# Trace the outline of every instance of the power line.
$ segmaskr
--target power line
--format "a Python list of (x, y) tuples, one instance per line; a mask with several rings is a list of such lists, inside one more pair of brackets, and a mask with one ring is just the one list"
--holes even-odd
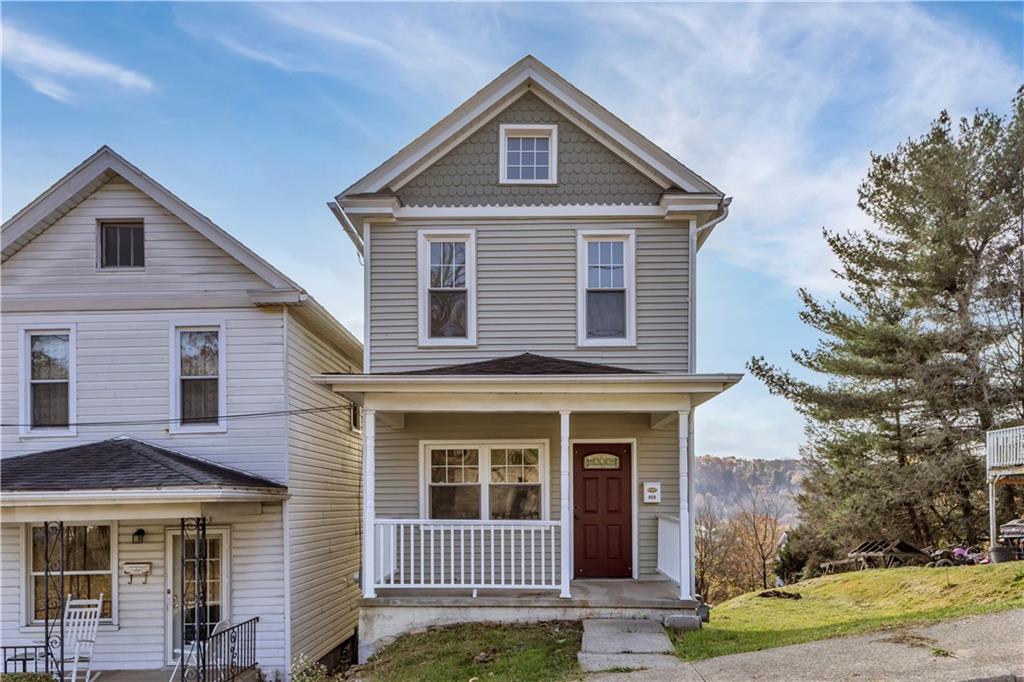
[[(240, 420), (279, 416), (322, 413), (350, 409), (348, 405), (317, 408), (309, 408), (293, 410), (286, 410), (228, 415), (218, 417), (218, 421), (222, 419), (227, 420)], [(59, 425), (59, 428), (76, 426), (124, 426), (147, 425), (182, 424), (182, 419), (151, 419), (149, 420), (128, 420), (112, 421), (78, 422)], [(0, 423), (0, 427), (7, 428), (33, 428), (33, 424)]]

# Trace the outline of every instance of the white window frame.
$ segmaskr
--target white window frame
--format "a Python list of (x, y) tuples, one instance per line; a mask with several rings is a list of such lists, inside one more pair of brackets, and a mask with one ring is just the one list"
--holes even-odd
[[(77, 325), (73, 323), (60, 324), (41, 323), (21, 325), (19, 329), (19, 438), (65, 437), (77, 435), (77, 402), (76, 398), (77, 388)], [(31, 420), (31, 336), (45, 334), (66, 334), (69, 339), (68, 416), (69, 425), (65, 427), (31, 427)]]
[[(557, 124), (500, 124), (499, 129), (499, 184), (552, 185), (557, 184), (558, 155)], [(549, 178), (540, 180), (534, 179), (510, 179), (507, 175), (507, 140), (511, 137), (549, 137)]]
[[(426, 229), (417, 231), (418, 293), (418, 344), (423, 347), (460, 347), (475, 346), (477, 342), (476, 283), (476, 229)], [(430, 338), (430, 307), (429, 303), (430, 265), (430, 244), (436, 241), (460, 241), (466, 244), (467, 332), (466, 338)]]
[[(518, 448), (537, 448), (539, 453), (540, 505), (540, 520), (550, 520), (549, 462), (549, 441), (545, 439), (525, 440), (487, 439), (483, 440), (420, 440), (419, 474), (420, 484), (420, 519), (429, 520), (430, 454), (432, 449), (475, 449), (479, 451), (480, 487), (480, 521), (490, 520), (490, 479), (491, 451), (495, 449)], [(513, 520), (495, 521), (500, 523)]]
[[(31, 631), (42, 628), (44, 621), (35, 619), (34, 604), (34, 578), (36, 574), (32, 569), (32, 528), (42, 527), (42, 523), (28, 523), (21, 526), (22, 532), (21, 545), (24, 552), (24, 559), (21, 563), (21, 580), (23, 600), (23, 630)], [(65, 526), (87, 525), (98, 526), (110, 526), (110, 554), (111, 594), (104, 596), (111, 602), (111, 618), (100, 618), (99, 624), (118, 626), (119, 561), (118, 563), (119, 530), (118, 521), (86, 521), (66, 521)], [(99, 572), (87, 571), (66, 571), (65, 575), (77, 575), (96, 574)]]
[[(226, 323), (223, 319), (215, 321), (206, 321), (172, 322), (170, 326), (170, 407), (170, 422), (168, 432), (172, 434), (198, 434), (223, 433), (227, 431), (227, 346)], [(180, 331), (218, 331), (218, 421), (204, 424), (181, 424), (181, 410), (180, 371), (181, 367), (180, 344)]]
[[(350, 402), (350, 410), (349, 414), (350, 420), (350, 430), (356, 433), (362, 433), (363, 429), (362, 425), (364, 418), (362, 406), (354, 402)], [(358, 413), (358, 420), (352, 418)]]
[[(634, 347), (636, 343), (636, 279), (635, 230), (584, 229), (579, 229), (577, 233), (577, 346), (582, 347)], [(626, 334), (624, 338), (588, 338), (586, 313), (587, 307), (587, 272), (588, 262), (587, 245), (594, 241), (624, 241), (623, 256), (623, 281), (625, 289), (625, 298)]]
[(138, 266), (110, 266), (104, 267), (102, 263), (103, 251), (103, 242), (102, 235), (104, 226), (120, 224), (125, 225), (129, 224), (133, 225), (138, 224), (143, 231), (143, 253), (144, 263), (148, 261), (148, 245), (146, 221), (142, 218), (135, 219), (131, 218), (96, 218), (96, 261), (95, 266), (97, 273), (111, 274), (142, 273), (146, 272), (146, 265)]

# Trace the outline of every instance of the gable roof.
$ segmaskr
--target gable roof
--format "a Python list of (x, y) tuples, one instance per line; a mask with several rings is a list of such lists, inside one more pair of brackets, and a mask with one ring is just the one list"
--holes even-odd
[(498, 113), (527, 92), (533, 92), (667, 190), (675, 188), (685, 192), (725, 196), (722, 192), (599, 104), (530, 54), (512, 66), (433, 126), (375, 169), (339, 194), (335, 199), (397, 190)]
[(8, 458), (0, 460), (0, 491), (56, 491), (188, 487), (229, 487), (233, 488), (287, 490), (281, 483), (131, 438), (117, 438), (108, 440)]
[(0, 263), (5, 262), (112, 178), (121, 177), (250, 270), (269, 285), (270, 290), (250, 292), (250, 298), (257, 304), (298, 305), (315, 325), (322, 329), (354, 358), (362, 362), (362, 344), (339, 322), (299, 285), (228, 233), (109, 147), (104, 145), (0, 226)]
[(518, 355), (480, 361), (395, 373), (405, 375), (584, 375), (607, 374), (641, 374), (648, 373), (641, 370), (623, 368), (604, 364), (557, 358), (529, 353), (524, 353)]

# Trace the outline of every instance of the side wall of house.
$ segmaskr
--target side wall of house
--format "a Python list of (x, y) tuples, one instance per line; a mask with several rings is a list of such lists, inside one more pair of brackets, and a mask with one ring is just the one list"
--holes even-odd
[[(552, 519), (559, 519), (560, 484), (559, 416), (555, 414), (419, 414), (408, 413), (404, 430), (396, 430), (379, 423), (376, 444), (376, 513), (379, 518), (420, 518), (420, 440), (471, 440), (476, 439), (548, 440), (549, 466), (548, 489)], [(657, 578), (657, 519), (660, 514), (679, 516), (678, 471), (678, 438), (675, 423), (663, 429), (651, 430), (648, 414), (572, 414), (570, 421), (571, 439), (636, 439), (636, 480), (633, 495), (637, 502), (639, 578)], [(660, 504), (645, 504), (640, 501), (640, 484), (645, 481), (661, 481), (662, 496)]]
[(288, 401), (290, 410), (324, 410), (290, 415), (288, 422), (289, 446), (288, 477), (289, 491), (288, 516), (290, 525), (292, 658), (302, 654), (317, 660), (354, 634), (358, 616), (356, 604), (361, 592), (355, 579), (360, 563), (360, 490), (362, 435), (351, 427), (349, 401), (325, 387), (312, 383), (310, 375), (328, 372), (360, 371), (339, 349), (312, 331), (292, 314), (287, 320), (288, 373)]
[[(480, 360), (527, 352), (653, 371), (688, 372), (689, 238), (687, 222), (656, 220), (612, 221), (573, 221), (553, 219), (472, 221), (407, 221), (394, 224), (375, 224), (370, 231), (370, 371), (376, 373), (419, 369)], [(431, 228), (452, 228), (456, 226), (476, 229), (477, 347), (418, 348), (417, 230)], [(636, 230), (636, 347), (577, 347), (577, 230), (587, 228)]]
[[(96, 668), (104, 670), (162, 668), (167, 662), (167, 601), (168, 575), (166, 534), (180, 527), (177, 519), (118, 522), (117, 572), (118, 592), (118, 625), (102, 624), (98, 632), (95, 652)], [(262, 514), (239, 520), (211, 518), (209, 529), (228, 528), (230, 535), (230, 622), (235, 624), (257, 616), (257, 650), (261, 669), (271, 674), (284, 670), (284, 597), (281, 589), (284, 573), (282, 513), (280, 504), (265, 504)], [(0, 532), (0, 624), (5, 645), (30, 644), (42, 638), (42, 626), (27, 626), (27, 547), (28, 527), (22, 524), (4, 523)], [(122, 571), (124, 563), (150, 562), (151, 572), (147, 579), (133, 578), (131, 584)], [(146, 531), (142, 544), (133, 544), (132, 535), (138, 528)]]

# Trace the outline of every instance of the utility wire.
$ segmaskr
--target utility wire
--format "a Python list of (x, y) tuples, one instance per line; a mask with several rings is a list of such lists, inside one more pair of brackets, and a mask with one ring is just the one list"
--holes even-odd
[[(220, 419), (229, 420), (256, 419), (260, 418), (298, 414), (311, 414), (351, 409), (349, 405), (327, 407), (238, 414), (218, 417), (218, 422)], [(177, 424), (181, 423), (182, 419), (151, 419), (149, 420), (129, 420), (113, 421), (79, 422), (63, 424), (57, 428), (76, 426), (120, 426)], [(7, 428), (25, 427), (32, 428), (33, 424), (0, 423), (0, 427)]]

